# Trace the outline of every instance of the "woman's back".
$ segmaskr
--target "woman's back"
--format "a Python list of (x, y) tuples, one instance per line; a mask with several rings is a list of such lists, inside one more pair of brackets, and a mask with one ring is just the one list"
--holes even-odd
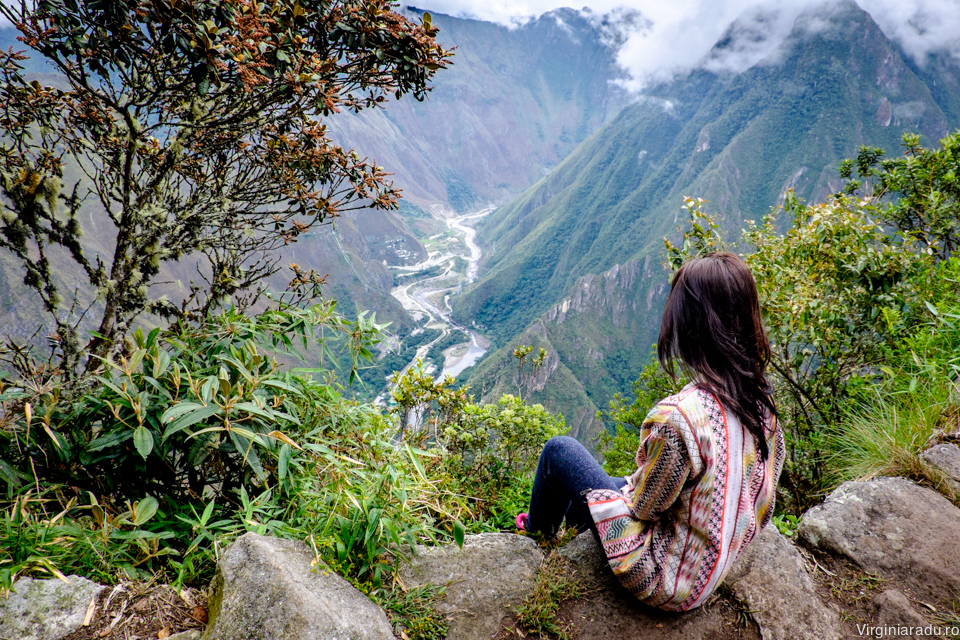
[(720, 583), (740, 553), (772, 516), (776, 483), (784, 461), (784, 439), (772, 416), (768, 420), (768, 460), (762, 459), (756, 438), (742, 426), (735, 414), (724, 409), (714, 395), (692, 384), (676, 395), (664, 399), (649, 413), (640, 430), (641, 445), (637, 455), (638, 468), (621, 492), (605, 490), (591, 492), (587, 497), (590, 511), (611, 566), (626, 587), (645, 603), (665, 609), (681, 611), (699, 607)]
[(677, 363), (697, 383), (658, 403), (641, 426), (637, 471), (628, 478), (611, 478), (579, 443), (568, 437), (553, 438), (544, 448), (535, 474), (529, 514), (518, 515), (518, 526), (553, 535), (563, 519), (580, 530), (591, 529), (602, 544), (610, 565), (626, 587), (647, 604), (679, 612), (700, 606), (723, 579), (736, 558), (772, 516), (776, 483), (784, 461), (784, 439), (775, 419), (776, 409), (765, 372), (771, 348), (762, 323), (757, 287), (744, 261), (733, 253), (711, 253), (684, 263), (673, 276), (657, 342), (657, 353), (664, 370), (673, 377)]

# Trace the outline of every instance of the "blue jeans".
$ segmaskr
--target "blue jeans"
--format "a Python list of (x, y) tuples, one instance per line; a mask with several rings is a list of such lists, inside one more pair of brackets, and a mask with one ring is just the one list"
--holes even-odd
[(590, 529), (599, 542), (599, 536), (587, 505), (585, 493), (595, 489), (618, 490), (627, 484), (623, 477), (610, 477), (581, 443), (569, 436), (557, 436), (548, 441), (541, 454), (534, 481), (528, 517), (528, 528), (532, 531), (538, 531), (552, 537), (556, 534), (562, 521), (566, 518), (567, 527), (574, 527), (581, 532)]

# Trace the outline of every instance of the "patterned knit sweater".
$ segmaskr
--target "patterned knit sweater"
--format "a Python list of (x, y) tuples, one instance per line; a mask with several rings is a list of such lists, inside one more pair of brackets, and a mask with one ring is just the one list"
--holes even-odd
[(776, 487), (785, 457), (783, 434), (774, 417), (770, 416), (768, 444), (770, 455), (766, 462), (760, 458), (755, 437), (709, 393), (689, 384), (678, 394), (664, 399), (648, 414), (641, 428), (636, 470), (622, 491), (596, 490), (586, 495), (611, 568), (627, 589), (647, 604), (667, 610), (684, 611), (701, 606), (721, 582), (740, 553), (772, 517)]

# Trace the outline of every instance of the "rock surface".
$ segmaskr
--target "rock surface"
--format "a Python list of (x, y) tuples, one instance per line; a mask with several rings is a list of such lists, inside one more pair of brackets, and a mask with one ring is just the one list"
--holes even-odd
[(807, 570), (806, 564), (798, 549), (771, 524), (765, 528), (740, 557), (726, 578), (725, 583), (731, 586), (737, 599), (745, 604), (760, 628), (763, 640), (833, 640), (843, 637), (838, 614), (823, 603), (818, 596), (814, 582)]
[(948, 443), (936, 445), (928, 449), (921, 455), (921, 459), (943, 473), (952, 486), (955, 492), (960, 492), (960, 448), (956, 444)]
[(304, 543), (247, 533), (236, 540), (221, 556), (211, 588), (209, 603), (209, 624), (202, 636), (204, 640), (382, 640), (394, 638), (391, 625), (383, 611), (341, 577), (326, 569), (322, 563), (312, 566), (314, 557)]
[(910, 585), (919, 595), (936, 602), (952, 597), (960, 588), (960, 557), (957, 553), (957, 542), (960, 538), (960, 510), (938, 493), (902, 478), (879, 478), (874, 480), (844, 483), (831, 494), (824, 503), (811, 509), (803, 516), (798, 532), (801, 539), (810, 547), (848, 558), (865, 571), (877, 573), (892, 582)]
[[(870, 603), (870, 609), (874, 617), (875, 625), (882, 627), (907, 627), (922, 628), (928, 625), (928, 621), (915, 610), (906, 596), (899, 591), (891, 589), (883, 592)], [(922, 638), (922, 633), (898, 636), (902, 638)]]
[(502, 621), (511, 614), (534, 588), (537, 570), (543, 559), (543, 553), (531, 539), (519, 535), (499, 533), (487, 533), (466, 536), (462, 550), (453, 544), (430, 548), (420, 547), (408, 566), (401, 569), (400, 578), (408, 587), (426, 584), (447, 585), (444, 597), (436, 605), (436, 609), (447, 616), (449, 623), (447, 640), (471, 640), (491, 637), (499, 631)]
[(600, 547), (591, 534), (587, 531), (559, 551), (560, 556), (570, 562), (579, 579), (596, 587), (592, 594), (570, 603), (567, 616), (578, 637), (600, 640), (640, 640), (650, 638), (661, 640), (719, 640), (727, 638), (756, 638), (756, 628), (735, 629), (729, 626), (717, 607), (705, 606), (691, 612), (681, 614), (665, 612), (642, 604), (630, 593), (623, 588), (610, 569)]
[(81, 627), (91, 601), (99, 595), (106, 587), (77, 576), (69, 576), (70, 584), (58, 579), (39, 580), (23, 577), (14, 583), (12, 592), (7, 599), (0, 598), (0, 637), (21, 640), (57, 640), (75, 631)]

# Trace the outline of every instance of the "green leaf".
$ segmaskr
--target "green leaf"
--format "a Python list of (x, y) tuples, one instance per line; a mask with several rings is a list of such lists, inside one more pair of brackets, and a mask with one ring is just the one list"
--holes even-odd
[(118, 445), (132, 437), (132, 432), (128, 430), (107, 434), (90, 442), (86, 448), (87, 451), (92, 452), (98, 451), (110, 447)]
[(197, 405), (198, 408), (182, 416), (169, 425), (166, 430), (163, 437), (166, 439), (172, 435), (186, 428), (213, 416), (222, 414), (222, 410), (219, 406), (212, 404), (205, 405), (207, 406)]
[(425, 472), (419, 459), (408, 444), (404, 444), (405, 448), (420, 477), (427, 483), (427, 480)]
[(166, 372), (169, 367), (171, 360), (169, 353), (162, 349), (158, 354), (156, 361), (154, 362), (153, 375), (157, 379)]
[(212, 515), (215, 505), (215, 500), (211, 500), (211, 501), (205, 508), (200, 520), (200, 525), (205, 527), (207, 523)]
[(287, 383), (279, 380), (271, 379), (261, 381), (260, 385), (287, 391), (293, 394), (300, 395), (300, 391), (298, 389)]
[(128, 363), (129, 370), (132, 372), (136, 370), (142, 361), (146, 353), (146, 349), (137, 349), (132, 355)]
[(152, 497), (148, 496), (133, 505), (133, 510), (134, 516), (132, 520), (133, 524), (138, 526), (143, 524), (150, 520), (157, 512), (159, 505), (158, 501)]
[(250, 413), (261, 417), (271, 422), (272, 423), (277, 421), (276, 412), (268, 408), (261, 407), (251, 402), (241, 402), (233, 405), (233, 409)]
[(12, 466), (4, 459), (0, 459), (0, 478), (2, 478), (9, 484), (17, 488), (21, 483), (21, 477), (26, 478), (23, 474), (19, 474), (16, 469)]
[(152, 450), (154, 442), (152, 433), (146, 428), (141, 426), (135, 429), (133, 433), (134, 446), (140, 455), (145, 459), (146, 459)]
[(288, 444), (283, 444), (280, 450), (278, 458), (278, 475), (280, 482), (284, 481), (287, 474), (288, 467), (292, 452), (292, 447)]
[(189, 412), (190, 412), (206, 406), (198, 403), (184, 402), (180, 402), (165, 410), (161, 417), (161, 422), (167, 423)]
[(458, 547), (462, 549), (465, 535), (466, 531), (464, 526), (459, 520), (455, 520), (453, 530), (454, 539)]

